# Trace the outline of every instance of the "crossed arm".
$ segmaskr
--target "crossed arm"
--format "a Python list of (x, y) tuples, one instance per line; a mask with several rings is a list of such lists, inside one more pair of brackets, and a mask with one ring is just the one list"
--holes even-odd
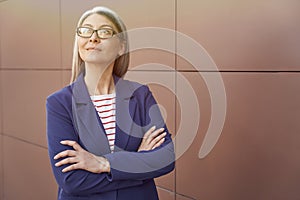
[[(69, 146), (73, 148), (73, 150), (65, 150), (59, 153), (54, 156), (54, 160), (63, 159), (55, 163), (55, 166), (58, 167), (68, 164), (72, 164), (63, 169), (62, 172), (64, 173), (72, 170), (81, 169), (94, 173), (101, 173), (105, 172), (110, 173), (110, 164), (108, 160), (104, 157), (95, 155), (85, 150), (75, 141), (68, 140), (64, 140), (60, 142), (63, 145)], [(160, 146), (165, 140), (166, 133), (163, 128), (156, 129), (154, 125), (146, 132), (144, 136), (141, 144), (138, 151), (147, 151), (152, 150)]]
[[(52, 167), (56, 180), (59, 185), (65, 192), (76, 195), (85, 195), (103, 192), (140, 185), (148, 179), (160, 176), (170, 171), (175, 167), (171, 162), (170, 166), (162, 165), (160, 163), (153, 163), (158, 159), (163, 160), (162, 156), (168, 157), (172, 160), (173, 153), (171, 137), (169, 133), (161, 128), (152, 127), (146, 132), (137, 152), (117, 152), (101, 156), (94, 155), (80, 146), (80, 140), (76, 134), (70, 118), (70, 111), (54, 96), (47, 100), (47, 131), (49, 154)], [(122, 163), (131, 164), (142, 169), (154, 166), (154, 171), (147, 173), (132, 173), (116, 169)], [(170, 143), (171, 149), (163, 148)]]

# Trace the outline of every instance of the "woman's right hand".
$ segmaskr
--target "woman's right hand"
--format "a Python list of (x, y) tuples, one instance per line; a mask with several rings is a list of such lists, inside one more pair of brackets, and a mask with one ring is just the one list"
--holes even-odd
[(164, 137), (166, 136), (166, 132), (162, 132), (164, 131), (164, 128), (157, 129), (155, 128), (157, 127), (153, 126), (145, 133), (142, 141), (138, 150), (138, 152), (141, 151), (147, 151), (152, 150), (158, 147), (163, 143), (165, 139)]
[(70, 166), (66, 167), (62, 170), (62, 172), (66, 172), (79, 169), (85, 170), (93, 173), (97, 173), (110, 172), (110, 163), (105, 157), (97, 156), (83, 149), (76, 141), (65, 140), (60, 142), (63, 145), (69, 146), (73, 147), (74, 150), (66, 150), (59, 153), (55, 155), (54, 160), (62, 159), (54, 165), (57, 167), (59, 167), (63, 165), (70, 164)]

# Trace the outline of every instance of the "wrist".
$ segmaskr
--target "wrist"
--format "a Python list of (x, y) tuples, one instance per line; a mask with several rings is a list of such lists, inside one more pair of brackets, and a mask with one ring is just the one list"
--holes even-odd
[(101, 173), (106, 172), (110, 173), (110, 164), (108, 160), (109, 159), (104, 158), (106, 157), (96, 156), (94, 155), (95, 158), (98, 164), (97, 165), (97, 169), (98, 167), (97, 173)]
[(110, 163), (108, 159), (104, 157), (103, 157), (105, 161), (106, 171), (108, 173), (110, 173), (111, 172)]

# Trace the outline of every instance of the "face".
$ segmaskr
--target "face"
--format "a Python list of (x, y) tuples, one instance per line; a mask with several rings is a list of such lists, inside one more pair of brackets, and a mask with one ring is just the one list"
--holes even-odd
[[(78, 41), (79, 54), (82, 60), (86, 63), (99, 64), (103, 66), (104, 65), (108, 66), (113, 63), (116, 58), (124, 52), (124, 46), (121, 42), (119, 38), (115, 35), (113, 37), (106, 39), (100, 39), (95, 31), (90, 38), (84, 38), (77, 35)], [(80, 27), (88, 27), (97, 30), (101, 28), (105, 28), (112, 29), (115, 31), (117, 30), (113, 23), (104, 16), (97, 14), (92, 14), (85, 19)]]

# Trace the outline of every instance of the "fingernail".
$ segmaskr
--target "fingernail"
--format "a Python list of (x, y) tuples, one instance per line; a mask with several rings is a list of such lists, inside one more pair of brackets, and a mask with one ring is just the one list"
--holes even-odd
[(152, 129), (155, 130), (156, 128), (156, 126), (153, 126)]
[(160, 131), (163, 131), (164, 129), (165, 128), (161, 128)]

